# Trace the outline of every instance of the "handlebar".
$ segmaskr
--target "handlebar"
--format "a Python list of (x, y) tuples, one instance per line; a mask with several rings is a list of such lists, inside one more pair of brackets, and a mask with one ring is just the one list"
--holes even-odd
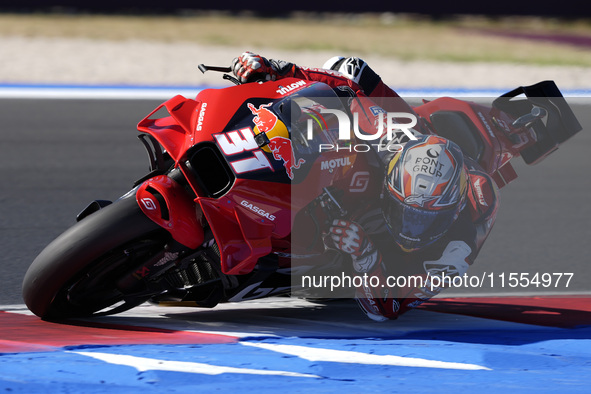
[[(204, 73), (207, 71), (214, 71), (219, 72), (228, 73), (232, 71), (232, 67), (216, 66), (208, 66), (203, 64), (199, 64), (198, 67), (201, 72)], [(239, 80), (232, 76), (228, 74), (224, 74), (222, 78), (228, 80), (237, 85), (241, 84)]]
[(230, 67), (216, 66), (207, 66), (203, 64), (199, 64), (198, 67), (201, 72), (204, 73), (207, 71), (226, 72), (231, 72), (232, 68)]

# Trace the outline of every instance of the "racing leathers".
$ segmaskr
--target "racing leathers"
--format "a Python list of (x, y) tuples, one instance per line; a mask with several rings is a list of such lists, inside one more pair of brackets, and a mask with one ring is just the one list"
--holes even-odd
[[(266, 80), (275, 80), (289, 77), (324, 83), (332, 87), (340, 97), (356, 97), (360, 98), (371, 97), (373, 105), (378, 105), (386, 111), (395, 112), (405, 112), (414, 113), (411, 107), (401, 99), (395, 100), (400, 97), (396, 92), (386, 85), (376, 73), (360, 59), (356, 58), (353, 64), (339, 60), (334, 65), (335, 69), (339, 67), (350, 70), (350, 73), (343, 73), (338, 71), (321, 68), (311, 68), (299, 66), (292, 63), (280, 60), (268, 59), (250, 52), (246, 52), (233, 60), (232, 69), (234, 73), (242, 83), (250, 82), (261, 79)], [(372, 104), (362, 106), (367, 110)]]
[(332, 246), (350, 255), (355, 272), (359, 275), (365, 275), (371, 280), (358, 281), (364, 285), (356, 289), (356, 298), (360, 306), (369, 317), (377, 321), (393, 319), (433, 297), (446, 287), (466, 283), (463, 277), (476, 258), (494, 223), (499, 200), (497, 188), (492, 179), (471, 160), (466, 160), (468, 171), (468, 189), (464, 208), (444, 236), (433, 243), (419, 250), (408, 252), (404, 250), (393, 241), (389, 230), (384, 221), (381, 206), (369, 206), (365, 212), (347, 220), (335, 220), (330, 230)]
[[(384, 220), (380, 203), (369, 204), (353, 216), (335, 220), (329, 230), (326, 243), (328, 247), (339, 250), (350, 257), (355, 275), (377, 279), (356, 288), (355, 296), (362, 310), (372, 319), (378, 321), (393, 319), (438, 294), (443, 288), (448, 287), (455, 277), (462, 277), (477, 256), (494, 223), (499, 200), (497, 187), (491, 178), (472, 159), (464, 157), (468, 172), (467, 180), (467, 195), (458, 217), (443, 236), (424, 248), (412, 251), (404, 250), (394, 241)], [(354, 97), (351, 103), (352, 111), (362, 112), (365, 116), (360, 117), (361, 127), (367, 129), (376, 126), (376, 105), (386, 111), (414, 113), (413, 109), (401, 99), (393, 100), (399, 95), (388, 87), (375, 72), (359, 58), (338, 59), (333, 66), (333, 70), (301, 67), (291, 63), (269, 59), (247, 52), (233, 61), (233, 71), (242, 83), (256, 79), (275, 80), (288, 77), (321, 82), (331, 86), (340, 97)], [(388, 166), (388, 153), (382, 151), (378, 165)], [(407, 142), (402, 139), (398, 143)], [(385, 172), (383, 168), (376, 170)]]

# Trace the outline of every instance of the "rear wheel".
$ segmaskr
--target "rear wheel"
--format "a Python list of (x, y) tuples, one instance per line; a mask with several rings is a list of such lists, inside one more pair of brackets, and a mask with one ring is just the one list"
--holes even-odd
[(120, 279), (130, 276), (148, 260), (159, 254), (170, 239), (170, 234), (144, 215), (135, 200), (135, 195), (131, 195), (96, 212), (74, 225), (48, 245), (33, 262), (27, 272), (23, 281), (23, 298), (28, 308), (37, 315), (45, 319), (53, 319), (88, 316), (117, 304), (121, 304), (115, 311), (132, 307), (148, 299), (151, 294), (145, 289), (140, 289), (135, 293), (122, 290)]

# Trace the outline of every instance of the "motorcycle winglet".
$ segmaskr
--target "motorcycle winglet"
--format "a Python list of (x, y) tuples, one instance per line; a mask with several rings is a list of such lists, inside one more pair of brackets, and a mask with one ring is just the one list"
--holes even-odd
[[(528, 148), (523, 149), (520, 153), (524, 161), (528, 164), (536, 164), (553, 152), (561, 144), (583, 129), (569, 105), (554, 82), (548, 80), (532, 85), (519, 87), (500, 96), (493, 102), (493, 106), (520, 119), (531, 120), (525, 125), (532, 128), (537, 138), (537, 142)], [(524, 95), (526, 99), (517, 99), (519, 95)], [(546, 117), (546, 123), (542, 121), (541, 117)]]
[[(195, 110), (199, 104), (197, 101), (177, 95), (159, 106), (141, 121), (137, 125), (138, 130), (152, 135), (164, 148), (174, 160), (178, 160), (186, 149), (183, 145), (184, 139), (186, 135), (190, 135), (193, 131), (192, 122), (196, 115)], [(170, 115), (160, 118), (151, 118), (164, 107)]]

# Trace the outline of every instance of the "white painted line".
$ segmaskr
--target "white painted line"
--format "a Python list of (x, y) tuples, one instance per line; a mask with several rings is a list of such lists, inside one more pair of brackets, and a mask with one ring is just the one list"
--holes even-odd
[(203, 334), (222, 335), (234, 337), (241, 339), (246, 338), (254, 338), (252, 337), (261, 338), (279, 338), (279, 336), (274, 334), (253, 332), (231, 331), (218, 331), (200, 330), (196, 330), (186, 329), (182, 331), (189, 332), (193, 332)]
[(151, 370), (156, 370), (215, 375), (227, 373), (259, 375), (273, 375), (294, 377), (321, 378), (317, 375), (299, 373), (286, 371), (264, 370), (219, 366), (202, 363), (179, 361), (174, 361), (134, 356), (94, 352), (85, 352), (67, 351), (67, 353), (72, 353), (90, 357), (112, 364), (128, 366), (135, 368), (140, 372)]
[(270, 344), (247, 342), (238, 342), (243, 345), (255, 347), (295, 356), (311, 361), (318, 361), (344, 363), (374, 365), (384, 365), (408, 367), (438, 368), (443, 369), (474, 370), (492, 370), (483, 366), (472, 364), (449, 362), (423, 359), (390, 355), (379, 355), (350, 351), (306, 347), (302, 346), (290, 345)]

